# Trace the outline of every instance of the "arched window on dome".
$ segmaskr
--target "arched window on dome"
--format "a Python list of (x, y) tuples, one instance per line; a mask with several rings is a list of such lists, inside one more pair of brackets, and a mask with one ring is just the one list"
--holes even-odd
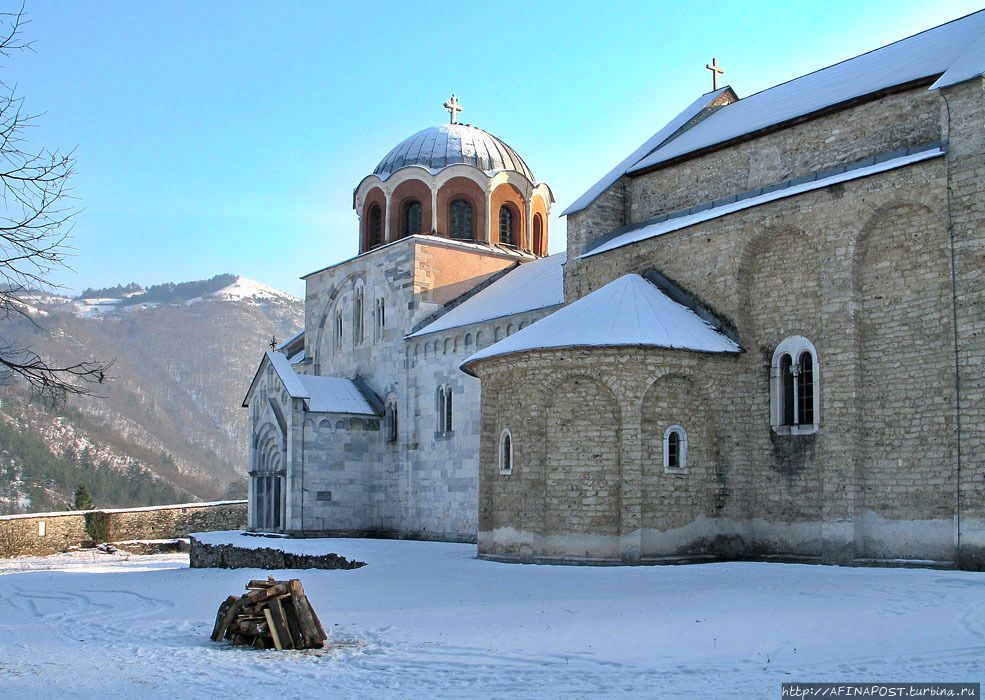
[(517, 244), (515, 232), (515, 219), (513, 211), (509, 206), (505, 204), (501, 206), (499, 214), (499, 243), (507, 245), (514, 246)]
[(471, 203), (464, 199), (457, 199), (451, 202), (449, 209), (449, 220), (450, 224), (449, 229), (450, 237), (455, 239), (474, 240), (473, 215), (473, 209)]
[(535, 213), (533, 220), (533, 253), (536, 255), (545, 255), (543, 235), (543, 219), (540, 213)]
[(423, 211), (421, 202), (417, 200), (410, 200), (404, 204), (403, 213), (403, 236), (417, 235), (422, 233), (422, 213)]
[(383, 223), (382, 208), (377, 203), (371, 206), (367, 223), (367, 249), (381, 245), (383, 242)]

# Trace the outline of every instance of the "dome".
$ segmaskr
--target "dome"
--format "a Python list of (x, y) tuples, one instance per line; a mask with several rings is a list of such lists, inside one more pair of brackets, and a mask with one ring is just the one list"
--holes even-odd
[(532, 182), (536, 182), (533, 174), (525, 162), (511, 147), (485, 130), (466, 124), (451, 123), (425, 129), (409, 137), (392, 149), (374, 170), (374, 174), (384, 179), (392, 173), (406, 166), (417, 165), (436, 171), (455, 164), (472, 165), (489, 174), (499, 170), (515, 171), (523, 175)]

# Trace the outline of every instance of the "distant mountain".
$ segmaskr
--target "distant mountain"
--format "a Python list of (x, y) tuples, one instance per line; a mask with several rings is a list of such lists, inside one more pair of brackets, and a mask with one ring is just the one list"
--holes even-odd
[[(98, 389), (102, 397), (71, 398), (67, 407), (50, 408), (32, 401), (22, 385), (0, 386), (0, 511), (59, 507), (68, 501), (76, 483), (88, 475), (90, 489), (98, 506), (143, 505), (134, 501), (172, 498), (193, 499), (246, 496), (247, 412), (239, 406), (271, 336), (286, 339), (303, 324), (302, 300), (255, 281), (232, 275), (219, 275), (210, 280), (143, 287), (134, 283), (101, 290), (89, 289), (75, 298), (39, 293), (23, 299), (34, 322), (18, 318), (0, 321), (0, 332), (16, 345), (29, 347), (54, 361), (115, 360), (108, 382)], [(100, 469), (119, 474), (123, 483), (141, 482), (142, 488), (109, 488), (111, 481)], [(41, 461), (48, 465), (47, 474), (40, 474), (33, 466)], [(46, 448), (54, 461), (37, 457)]]

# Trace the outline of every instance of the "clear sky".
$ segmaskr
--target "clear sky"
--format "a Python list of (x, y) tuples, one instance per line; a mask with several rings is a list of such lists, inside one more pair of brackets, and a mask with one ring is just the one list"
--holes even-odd
[[(352, 209), (352, 189), (396, 143), (414, 132), (448, 119), (441, 105), (455, 91), (465, 109), (460, 120), (486, 128), (515, 148), (556, 195), (555, 215), (710, 85), (706, 63), (715, 55), (727, 72), (723, 78), (741, 97), (976, 10), (983, 1), (844, 0), (775, 2), (717, 2), (457, 1), (357, 2), (135, 1), (93, 3), (27, 0), (26, 38), (35, 40), (35, 51), (6, 58), (0, 78), (16, 84), (30, 111), (45, 113), (30, 137), (35, 144), (77, 150), (75, 193), (84, 209), (75, 222), (73, 271), (56, 279), (71, 290), (136, 281), (144, 284), (199, 279), (223, 272), (239, 273), (302, 296), (301, 275), (356, 254), (358, 222)], [(551, 252), (563, 249), (563, 220), (552, 220)]]

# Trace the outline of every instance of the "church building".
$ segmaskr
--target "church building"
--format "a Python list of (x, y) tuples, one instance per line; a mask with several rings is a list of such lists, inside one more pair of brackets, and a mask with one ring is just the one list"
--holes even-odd
[(419, 131), (394, 147), (355, 188), (353, 204), (358, 220), (358, 256), (305, 275), (305, 329), (264, 356), (245, 399), (250, 421), (249, 524), (252, 529), (290, 533), (353, 534), (475, 541), (478, 525), (479, 381), (459, 371), (461, 359), (527, 326), (563, 304), (562, 272), (563, 254), (547, 257), (552, 194), (514, 149), (481, 128), (456, 122), (462, 107), (455, 96), (445, 104), (451, 123)]
[(482, 380), (478, 552), (481, 557), (523, 562), (646, 563), (763, 558), (853, 565), (910, 563), (983, 569), (985, 560), (985, 10), (743, 98), (726, 85), (700, 96), (568, 208), (563, 308), (465, 359), (462, 369)]

